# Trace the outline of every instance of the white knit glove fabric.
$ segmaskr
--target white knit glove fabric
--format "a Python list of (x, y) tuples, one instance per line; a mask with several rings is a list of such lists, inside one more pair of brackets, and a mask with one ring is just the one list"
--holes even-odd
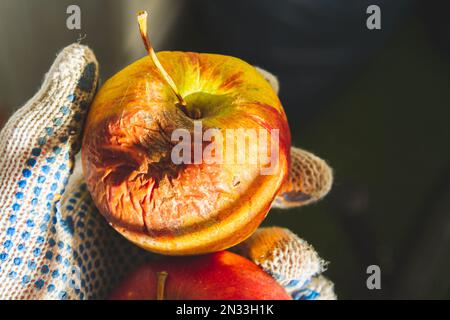
[[(110, 227), (96, 209), (87, 190), (76, 154), (79, 152), (84, 118), (95, 93), (98, 79), (98, 62), (90, 49), (77, 43), (65, 48), (57, 57), (37, 94), (13, 115), (0, 134), (0, 299), (104, 299), (123, 276), (154, 255), (140, 249), (123, 238)], [(295, 247), (300, 255), (291, 260), (282, 246), (267, 247), (274, 253), (265, 255), (275, 259), (264, 261), (248, 254), (249, 245), (242, 252), (269, 273), (292, 294), (294, 299), (314, 299), (335, 298), (331, 282), (317, 275), (323, 270), (323, 263), (312, 248), (300, 245)], [(292, 266), (288, 268), (278, 270), (280, 266)], [(243, 244), (248, 245), (255, 236)]]
[(322, 259), (311, 245), (287, 229), (278, 227), (268, 227), (264, 228), (260, 228), (249, 238), (232, 249), (237, 253), (251, 260), (274, 278), (280, 284), (287, 290), (294, 300), (335, 300), (337, 298), (334, 292), (334, 284), (320, 273), (325, 272), (327, 263)]
[(76, 44), (67, 47), (58, 55), (38, 93), (13, 115), (0, 134), (0, 299), (83, 299), (104, 297), (132, 263), (139, 262), (133, 254), (141, 251), (116, 234), (96, 211), (83, 182), (81, 172), (71, 177), (75, 154), (79, 151), (84, 118), (96, 90), (98, 75), (98, 66), (95, 56), (89, 48)]

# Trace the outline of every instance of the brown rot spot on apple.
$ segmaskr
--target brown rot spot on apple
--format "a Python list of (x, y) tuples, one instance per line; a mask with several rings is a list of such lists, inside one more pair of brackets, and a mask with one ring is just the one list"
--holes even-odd
[[(142, 232), (154, 236), (170, 233), (179, 234), (183, 233), (193, 225), (200, 224), (208, 217), (214, 218), (214, 208), (219, 198), (225, 199), (230, 190), (223, 181), (220, 165), (209, 164), (175, 164), (170, 156), (174, 143), (170, 139), (170, 132), (156, 120), (152, 126), (147, 127), (142, 121), (145, 116), (139, 112), (135, 114), (125, 114), (107, 119), (108, 125), (101, 126), (100, 132), (94, 132), (90, 143), (84, 147), (91, 151), (87, 159), (92, 164), (86, 176), (93, 193), (97, 195), (102, 212), (107, 212), (109, 219), (114, 223), (122, 227)], [(195, 148), (191, 147), (193, 154)], [(191, 154), (191, 160), (195, 155)]]

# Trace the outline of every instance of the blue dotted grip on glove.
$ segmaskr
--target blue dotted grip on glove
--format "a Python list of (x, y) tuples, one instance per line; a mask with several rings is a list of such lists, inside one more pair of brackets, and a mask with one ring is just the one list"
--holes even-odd
[(1, 132), (0, 149), (3, 157), (0, 161), (0, 284), (0, 299), (67, 299), (102, 298), (126, 271), (127, 261), (142, 261), (143, 253), (138, 257), (132, 254), (140, 251), (112, 231), (93, 206), (80, 172), (72, 177), (75, 154), (80, 150), (80, 137), (86, 112), (97, 87), (98, 69), (94, 55), (87, 47), (73, 44), (63, 50), (52, 67), (41, 90), (22, 108), (16, 112)]

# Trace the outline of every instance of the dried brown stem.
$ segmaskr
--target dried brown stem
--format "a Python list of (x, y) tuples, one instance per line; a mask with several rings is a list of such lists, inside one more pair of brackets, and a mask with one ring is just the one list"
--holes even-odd
[(148, 37), (147, 26), (147, 17), (148, 15), (146, 11), (138, 11), (137, 16), (140, 34), (146, 49), (152, 61), (162, 76), (178, 99), (180, 105), (185, 106), (187, 105), (183, 98), (180, 94), (173, 80), (170, 76), (166, 71), (158, 59), (156, 54), (154, 50)]

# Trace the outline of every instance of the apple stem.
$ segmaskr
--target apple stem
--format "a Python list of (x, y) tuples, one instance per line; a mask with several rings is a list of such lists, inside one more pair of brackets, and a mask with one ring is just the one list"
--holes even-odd
[(186, 102), (180, 94), (173, 80), (163, 67), (158, 59), (154, 50), (148, 37), (147, 28), (147, 17), (148, 15), (146, 11), (138, 11), (137, 16), (140, 34), (143, 41), (146, 49), (152, 61), (155, 65), (162, 76), (165, 80), (176, 96), (178, 100), (180, 105), (186, 107)]
[(165, 283), (168, 275), (169, 274), (165, 271), (160, 271), (162, 272), (157, 272), (157, 285), (156, 300), (164, 300)]

